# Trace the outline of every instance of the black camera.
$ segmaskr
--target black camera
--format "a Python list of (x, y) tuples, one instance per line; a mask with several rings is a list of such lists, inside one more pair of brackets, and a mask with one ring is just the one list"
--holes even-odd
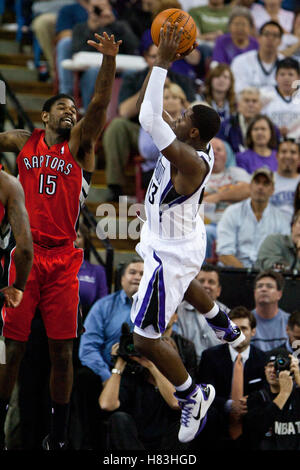
[(291, 361), (290, 357), (280, 354), (278, 354), (275, 359), (274, 363), (274, 367), (276, 371), (277, 374), (284, 370), (289, 370), (290, 368)]
[(117, 353), (121, 357), (127, 362), (130, 360), (130, 356), (139, 356), (140, 358), (140, 354), (135, 350), (133, 340), (133, 335), (130, 331), (129, 325), (126, 322), (122, 324), (120, 341), (119, 342), (119, 348)]
[(102, 9), (100, 7), (96, 6), (94, 6), (93, 12), (98, 16), (100, 16), (102, 12)]

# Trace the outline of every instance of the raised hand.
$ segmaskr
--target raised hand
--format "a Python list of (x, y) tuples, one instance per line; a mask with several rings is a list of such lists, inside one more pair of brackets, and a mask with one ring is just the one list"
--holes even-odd
[(107, 33), (103, 31), (103, 36), (100, 35), (96, 33), (94, 34), (95, 38), (100, 42), (97, 42), (92, 40), (88, 40), (87, 43), (91, 46), (95, 48), (96, 50), (104, 55), (113, 56), (113, 57), (117, 55), (119, 51), (119, 47), (122, 43), (122, 39), (116, 42), (113, 34), (109, 37)]

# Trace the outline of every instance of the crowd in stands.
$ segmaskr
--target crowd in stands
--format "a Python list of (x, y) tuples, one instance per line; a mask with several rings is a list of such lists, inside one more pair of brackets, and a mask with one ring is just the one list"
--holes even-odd
[[(243, 306), (220, 305), (243, 331), (247, 340), (237, 349), (221, 344), (207, 325), (206, 320), (186, 301), (182, 302), (163, 336), (180, 354), (191, 376), (203, 383), (213, 383), (217, 396), (210, 409), (205, 430), (189, 445), (179, 443), (177, 436), (180, 414), (172, 385), (150, 361), (141, 357), (120, 355), (120, 338), (129, 337), (133, 326), (130, 320), (131, 297), (137, 290), (143, 271), (143, 261), (136, 257), (122, 268), (120, 289), (109, 294), (104, 268), (90, 263), (89, 255), (89, 231), (84, 225), (79, 227), (77, 245), (85, 249), (85, 259), (79, 274), (84, 330), (76, 349), (76, 369), (68, 435), (73, 449), (147, 450), (252, 449), (300, 449), (300, 375), (295, 353), (300, 341), (300, 309), (296, 302), (292, 311), (287, 312), (278, 307), (284, 291), (284, 273), (300, 271), (300, 68), (300, 11), (295, 0), (180, 0), (59, 0), (23, 1), (23, 33), (32, 34), (32, 47), (39, 47), (47, 62), (47, 77), (38, 70), (40, 80), (48, 77), (58, 92), (77, 95), (81, 115), (89, 105), (98, 71), (94, 66), (75, 73), (62, 64), (79, 52), (93, 52), (86, 41), (105, 31), (121, 41), (120, 54), (142, 56), (145, 62), (144, 70), (118, 70), (119, 90), (115, 115), (107, 124), (102, 136), (98, 159), (104, 163), (108, 188), (105, 201), (118, 201), (119, 196), (126, 194), (125, 169), (135, 155), (141, 156), (142, 188), (146, 189), (160, 152), (139, 125), (136, 103), (143, 82), (156, 57), (157, 48), (152, 42), (150, 30), (152, 20), (161, 11), (168, 8), (181, 8), (190, 13), (197, 25), (197, 46), (192, 54), (174, 63), (169, 71), (164, 92), (164, 107), (175, 120), (196, 101), (212, 107), (221, 115), (221, 129), (211, 143), (215, 157), (214, 167), (203, 198), (207, 240), (206, 261), (197, 278), (214, 301), (220, 297), (222, 289), (219, 273), (222, 267), (248, 268), (260, 271), (253, 284), (253, 311)], [(37, 389), (24, 396), (26, 364), (35, 358), (39, 342), (32, 341), (19, 381), (20, 406), (26, 409), (26, 399), (32, 404)], [(26, 440), (30, 427), (21, 411), (21, 437), (17, 447), (39, 448), (38, 439)], [(288, 366), (277, 375), (277, 356), (283, 357)], [(243, 381), (238, 395), (233, 386), (239, 372)], [(37, 325), (37, 335), (41, 334), (41, 326)]]

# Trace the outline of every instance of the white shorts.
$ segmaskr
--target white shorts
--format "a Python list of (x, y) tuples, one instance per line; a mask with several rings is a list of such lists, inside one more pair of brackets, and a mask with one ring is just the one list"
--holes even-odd
[(158, 338), (165, 331), (170, 319), (183, 299), (184, 295), (192, 280), (196, 277), (200, 270), (205, 257), (206, 247), (206, 236), (205, 227), (200, 216), (197, 230), (184, 239), (165, 240), (157, 238), (148, 228), (145, 222), (141, 232), (141, 241), (135, 248), (144, 261), (144, 272), (137, 292), (133, 297), (133, 302), (131, 310), (131, 319), (135, 326), (134, 331), (143, 336), (151, 338)]

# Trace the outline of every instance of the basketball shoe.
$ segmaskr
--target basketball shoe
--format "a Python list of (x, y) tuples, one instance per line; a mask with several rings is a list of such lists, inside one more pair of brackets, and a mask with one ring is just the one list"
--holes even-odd
[(211, 385), (201, 384), (196, 386), (190, 394), (183, 398), (180, 397), (178, 392), (174, 395), (178, 400), (179, 405), (181, 409), (181, 424), (178, 436), (179, 441), (184, 443), (193, 440), (203, 429), (206, 423), (208, 410), (215, 397), (215, 388)]
[(218, 339), (219, 339), (224, 343), (229, 343), (232, 347), (236, 347), (246, 339), (244, 335), (238, 326), (233, 323), (228, 316), (223, 310), (222, 312), (227, 318), (227, 322), (228, 322), (227, 326), (223, 327), (215, 325), (210, 321), (206, 319), (209, 325), (214, 331)]

